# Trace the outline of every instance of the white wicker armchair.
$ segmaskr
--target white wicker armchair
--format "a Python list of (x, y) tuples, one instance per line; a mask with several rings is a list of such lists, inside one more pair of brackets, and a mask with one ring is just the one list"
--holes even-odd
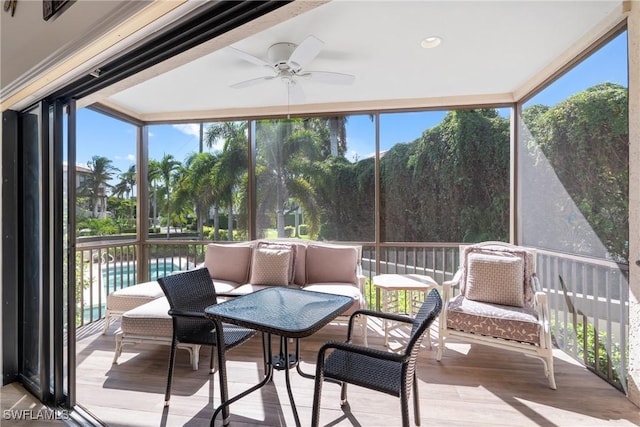
[[(440, 361), (445, 349), (445, 340), (450, 337), (473, 343), (488, 345), (522, 353), (528, 356), (538, 358), (543, 361), (550, 388), (556, 389), (554, 373), (548, 302), (546, 293), (542, 289), (535, 274), (535, 250), (500, 242), (486, 242), (478, 244), (460, 247), (460, 267), (453, 279), (442, 284), (443, 308), (439, 326), (439, 344), (437, 360)], [(460, 286), (460, 293), (454, 297), (453, 288)]]

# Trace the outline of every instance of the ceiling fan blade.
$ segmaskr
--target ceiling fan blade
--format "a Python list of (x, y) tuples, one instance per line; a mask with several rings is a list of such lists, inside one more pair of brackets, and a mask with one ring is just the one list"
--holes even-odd
[(230, 87), (237, 89), (252, 86), (267, 81), (274, 79), (277, 76), (264, 76), (262, 77), (256, 78), (240, 82), (230, 85)]
[(272, 69), (272, 65), (266, 61), (241, 50), (231, 47), (227, 47), (226, 49), (233, 54), (239, 58), (251, 63), (261, 66), (264, 66)]
[(310, 35), (299, 45), (296, 48), (292, 53), (288, 61), (294, 68), (302, 68), (314, 59), (318, 55), (324, 44), (324, 42), (312, 35)]
[(347, 74), (334, 72), (316, 71), (310, 71), (298, 75), (298, 76), (320, 82), (334, 84), (349, 85), (354, 83), (355, 79), (354, 75)]

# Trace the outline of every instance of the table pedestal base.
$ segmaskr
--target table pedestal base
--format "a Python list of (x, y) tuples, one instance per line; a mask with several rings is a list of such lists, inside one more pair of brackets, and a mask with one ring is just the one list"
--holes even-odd
[[(284, 370), (286, 386), (291, 406), (295, 421), (297, 427), (301, 426), (291, 387), (289, 370), (295, 367), (299, 375), (305, 378), (315, 379), (315, 376), (303, 372), (300, 368), (300, 364), (299, 339), (295, 338), (295, 353), (289, 353), (289, 345), (287, 337), (280, 337), (280, 352), (276, 355), (272, 355), (271, 344), (271, 334), (263, 334), (263, 346), (266, 346), (266, 350), (267, 363), (265, 367), (265, 377), (261, 382), (224, 402), (216, 409), (211, 419), (210, 426), (213, 427), (215, 419), (222, 410), (238, 400), (257, 390), (273, 380), (273, 370)], [(224, 426), (228, 425), (229, 419), (224, 419)]]

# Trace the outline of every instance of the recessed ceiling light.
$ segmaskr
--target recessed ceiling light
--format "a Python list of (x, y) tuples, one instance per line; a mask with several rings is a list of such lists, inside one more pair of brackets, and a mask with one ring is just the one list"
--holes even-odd
[(427, 49), (434, 48), (440, 45), (442, 41), (441, 37), (435, 36), (431, 36), (426, 38), (421, 41), (421, 47)]

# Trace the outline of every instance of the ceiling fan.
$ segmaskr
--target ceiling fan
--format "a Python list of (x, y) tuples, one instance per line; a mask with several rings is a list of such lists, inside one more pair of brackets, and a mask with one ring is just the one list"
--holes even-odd
[(310, 34), (300, 45), (288, 42), (275, 43), (267, 49), (267, 61), (248, 53), (232, 47), (226, 48), (232, 53), (243, 60), (268, 69), (271, 74), (233, 84), (230, 86), (237, 89), (244, 88), (276, 79), (280, 80), (287, 85), (289, 97), (298, 101), (305, 98), (299, 84), (302, 79), (334, 84), (348, 85), (354, 82), (355, 76), (343, 73), (324, 71), (306, 71), (305, 67), (319, 54), (325, 42)]

